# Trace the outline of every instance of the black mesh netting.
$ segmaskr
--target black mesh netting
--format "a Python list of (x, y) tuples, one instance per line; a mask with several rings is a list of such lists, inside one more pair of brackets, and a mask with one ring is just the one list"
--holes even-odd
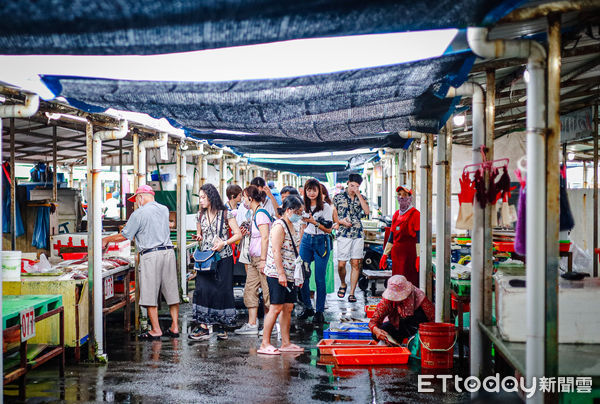
[[(448, 114), (452, 100), (436, 97), (435, 90), (448, 83), (448, 75), (455, 77), (474, 61), (470, 53), (460, 53), (405, 64), (293, 78), (212, 83), (200, 82), (167, 82), (133, 81), (47, 76), (43, 79), (57, 95), (65, 96), (74, 106), (94, 111), (110, 108), (146, 113), (155, 117), (165, 117), (203, 138), (230, 145), (236, 141), (239, 148), (254, 143), (324, 143), (367, 140), (365, 145), (381, 143), (387, 134), (409, 130), (425, 133), (437, 133), (442, 118)], [(248, 134), (230, 134), (214, 133), (216, 129), (244, 132)]]
[(307, 38), (478, 26), (496, 21), (523, 0), (444, 0), (426, 1), (404, 0), (308, 0), (304, 1), (290, 0), (182, 0), (176, 1), (154, 0), (20, 0), (2, 2), (0, 9), (0, 54), (159, 54), (272, 42), (302, 38)]

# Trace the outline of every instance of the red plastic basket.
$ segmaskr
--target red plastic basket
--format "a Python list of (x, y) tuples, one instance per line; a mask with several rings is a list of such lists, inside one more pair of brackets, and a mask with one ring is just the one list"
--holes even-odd
[(88, 253), (86, 252), (73, 252), (71, 253), (63, 253), (61, 254), (64, 260), (76, 260), (81, 259), (87, 256)]
[(497, 251), (500, 252), (514, 252), (514, 243), (512, 242), (494, 242), (493, 244)]
[(408, 363), (410, 352), (406, 347), (399, 347), (374, 346), (376, 347), (362, 348), (337, 348), (333, 349), (333, 354), (338, 365), (396, 365)]
[(562, 242), (560, 243), (559, 244), (559, 251), (562, 252), (569, 252), (571, 244), (571, 242), (564, 243)]
[(367, 318), (372, 318), (375, 312), (377, 306), (376, 304), (374, 305), (365, 305), (364, 309)]
[(317, 345), (320, 351), (321, 355), (332, 355), (335, 348), (356, 348), (373, 347), (377, 345), (377, 342), (373, 340), (369, 340), (343, 339), (322, 339)]

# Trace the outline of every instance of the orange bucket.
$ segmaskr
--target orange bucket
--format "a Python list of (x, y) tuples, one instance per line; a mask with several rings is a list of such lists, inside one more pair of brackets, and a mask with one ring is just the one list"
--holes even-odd
[(448, 369), (453, 367), (453, 349), (456, 343), (457, 336), (455, 324), (428, 322), (419, 325), (419, 336), (421, 343), (421, 364), (422, 368), (435, 369)]

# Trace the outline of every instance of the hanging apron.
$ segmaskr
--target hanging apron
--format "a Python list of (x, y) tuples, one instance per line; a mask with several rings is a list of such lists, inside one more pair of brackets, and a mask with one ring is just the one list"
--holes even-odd
[(417, 262), (416, 245), (418, 241), (415, 233), (409, 228), (414, 215), (418, 215), (418, 211), (413, 207), (402, 215), (395, 215), (393, 220), (391, 229), (393, 236), (393, 245), (391, 250), (392, 270), (392, 275), (402, 275), (415, 286), (419, 288), (419, 275), (417, 271)]

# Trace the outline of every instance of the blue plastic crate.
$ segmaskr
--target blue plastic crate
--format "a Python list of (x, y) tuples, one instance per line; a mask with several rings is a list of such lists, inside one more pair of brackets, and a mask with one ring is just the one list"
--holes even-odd
[(324, 330), (324, 338), (329, 339), (372, 339), (372, 335), (368, 327), (368, 323), (345, 323), (333, 322), (329, 324), (329, 328)]
[[(163, 182), (168, 182), (170, 179), (170, 174), (166, 173), (168, 174), (161, 174), (160, 176), (160, 180)], [(159, 177), (158, 173), (152, 173), (151, 176), (151, 180), (154, 181), (159, 181)]]

